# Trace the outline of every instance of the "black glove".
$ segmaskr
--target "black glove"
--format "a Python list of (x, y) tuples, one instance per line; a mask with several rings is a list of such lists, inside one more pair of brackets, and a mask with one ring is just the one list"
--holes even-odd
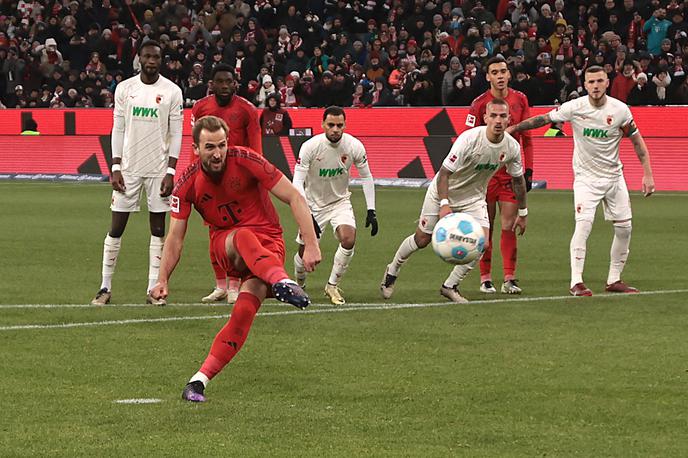
[(526, 183), (526, 191), (529, 192), (532, 188), (532, 184), (533, 186), (532, 180), (533, 170), (531, 169), (526, 169), (525, 172), (524, 176)]
[(378, 232), (378, 224), (376, 216), (376, 211), (372, 209), (368, 209), (367, 212), (366, 222), (365, 226), (366, 228), (372, 225), (371, 232), (371, 236), (375, 236)]
[(314, 229), (316, 236), (317, 239), (319, 239), (322, 233), (322, 231), (314, 216), (312, 214), (312, 220)]

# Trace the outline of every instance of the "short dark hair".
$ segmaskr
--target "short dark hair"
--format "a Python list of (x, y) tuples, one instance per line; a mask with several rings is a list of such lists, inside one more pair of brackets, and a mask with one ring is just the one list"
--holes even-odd
[(156, 47), (160, 49), (161, 50), (162, 48), (158, 41), (152, 40), (147, 40), (140, 45), (138, 51), (138, 55), (140, 56), (144, 48), (149, 47)]
[(344, 111), (341, 107), (337, 106), (330, 106), (325, 109), (325, 110), (323, 114), (323, 122), (327, 117), (328, 115), (337, 116), (343, 116), (345, 120), (346, 119), (346, 115)]
[(215, 66), (214, 66), (211, 72), (211, 80), (214, 79), (215, 75), (219, 72), (229, 72), (234, 78), (234, 73), (233, 68), (229, 65), (225, 63), (221, 63)]
[(192, 130), (192, 135), (194, 144), (199, 145), (200, 139), (200, 132), (204, 129), (210, 132), (215, 132), (221, 129), (225, 131), (226, 137), (229, 133), (229, 129), (227, 125), (224, 120), (215, 116), (209, 115), (201, 118), (195, 121), (194, 126)]
[(503, 63), (508, 65), (507, 61), (501, 56), (496, 56), (491, 58), (487, 61), (485, 66), (485, 70), (489, 72), (489, 67), (494, 64)]
[(606, 73), (603, 67), (598, 65), (593, 65), (586, 68), (584, 74), (593, 73), (604, 72)]

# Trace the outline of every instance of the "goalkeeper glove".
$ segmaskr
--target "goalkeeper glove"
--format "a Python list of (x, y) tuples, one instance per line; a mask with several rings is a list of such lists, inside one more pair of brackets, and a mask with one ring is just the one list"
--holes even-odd
[(533, 183), (532, 180), (533, 170), (531, 169), (526, 169), (525, 172), (524, 176), (526, 183), (526, 191), (529, 192), (532, 188)]
[(366, 228), (370, 226), (372, 226), (371, 231), (371, 236), (375, 236), (378, 232), (378, 224), (376, 216), (376, 211), (373, 209), (368, 209), (367, 212), (366, 222), (365, 226)]

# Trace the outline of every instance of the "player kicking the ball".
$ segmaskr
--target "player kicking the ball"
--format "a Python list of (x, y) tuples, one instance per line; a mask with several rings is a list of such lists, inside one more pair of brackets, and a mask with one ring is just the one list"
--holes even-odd
[(645, 196), (651, 195), (655, 189), (650, 160), (650, 156), (644, 141), (634, 122), (631, 111), (625, 103), (606, 95), (609, 82), (606, 72), (600, 66), (592, 66), (585, 69), (584, 84), (589, 96), (569, 101), (547, 114), (530, 118), (510, 128), (516, 132), (537, 128), (551, 123), (568, 121), (572, 123), (574, 142), (573, 161), (574, 181), (575, 229), (570, 245), (571, 278), (570, 293), (575, 296), (592, 296), (592, 292), (584, 283), (582, 277), (586, 254), (586, 241), (591, 231), (597, 206), (602, 201), (604, 208), (605, 219), (613, 222), (614, 234), (610, 256), (610, 267), (605, 290), (609, 292), (634, 293), (639, 291), (621, 281), (621, 274), (628, 258), (631, 234), (631, 214), (630, 198), (622, 171), (623, 166), (619, 158), (619, 144), (623, 136), (628, 136), (643, 167), (642, 190)]
[[(380, 288), (383, 298), (387, 299), (391, 297), (401, 267), (413, 253), (427, 246), (431, 241), (433, 229), (439, 219), (453, 212), (462, 212), (471, 215), (480, 222), (488, 242), (489, 228), (486, 199), (488, 183), (499, 167), (505, 167), (512, 179), (512, 185), (518, 204), (518, 215), (509, 229), (524, 234), (527, 225), (526, 184), (521, 163), (520, 145), (511, 135), (504, 133), (509, 121), (509, 106), (505, 100), (494, 99), (487, 104), (484, 120), (486, 125), (463, 132), (456, 140), (427, 191), (421, 212), (419, 224), (414, 234), (406, 238), (399, 247), (392, 261), (386, 268)], [(456, 266), (440, 288), (440, 294), (456, 303), (468, 302), (460, 293), (459, 284), (479, 260)]]
[(180, 258), (192, 204), (210, 226), (211, 245), (216, 259), (224, 271), (242, 279), (242, 284), (229, 321), (217, 334), (205, 362), (185, 387), (182, 397), (187, 401), (200, 402), (205, 401), (204, 390), (209, 380), (219, 373), (240, 350), (246, 339), (254, 318), (262, 302), (270, 294), (282, 301), (303, 309), (309, 305), (310, 299), (299, 286), (289, 278), (284, 268), (285, 249), (278, 215), (267, 191), (289, 205), (304, 239), (304, 269), (312, 271), (321, 258), (318, 243), (305, 199), (283, 174), (261, 156), (246, 147), (227, 147), (228, 127), (224, 121), (214, 116), (206, 116), (196, 121), (192, 132), (194, 147), (200, 159), (189, 166), (177, 183), (172, 194), (172, 215), (170, 229), (163, 252), (158, 282), (150, 294), (163, 300), (168, 294), (168, 281)]
[[(363, 182), (363, 190), (367, 206), (366, 227), (372, 226), (370, 236), (376, 236), (378, 229), (375, 208), (375, 192), (373, 178), (370, 172), (365, 149), (359, 140), (344, 132), (346, 126), (344, 109), (332, 105), (324, 111), (322, 126), (325, 132), (315, 136), (304, 143), (300, 149), (298, 161), (295, 167), (293, 183), (295, 187), (304, 193), (317, 226), (324, 229), (327, 224), (331, 224), (339, 244), (335, 254), (331, 273), (324, 292), (335, 306), (345, 304), (339, 284), (353, 257), (356, 234), (356, 223), (350, 199), (349, 183), (351, 166), (355, 165)], [(305, 286), (306, 274), (302, 258), (304, 250), (303, 241), (299, 233), (296, 240), (299, 245), (298, 253), (294, 255), (295, 273), (299, 285)]]

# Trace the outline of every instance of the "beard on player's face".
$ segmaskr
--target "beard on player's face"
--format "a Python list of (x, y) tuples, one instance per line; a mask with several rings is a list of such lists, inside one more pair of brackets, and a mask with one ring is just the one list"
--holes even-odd
[(328, 133), (330, 132), (326, 133), (326, 138), (332, 143), (338, 143), (338, 141), (340, 141), (342, 137), (342, 133), (340, 132), (336, 134), (334, 133)]
[(201, 164), (204, 171), (213, 178), (218, 178), (222, 176), (226, 168), (226, 155), (219, 155), (213, 154), (208, 156), (201, 159)]

